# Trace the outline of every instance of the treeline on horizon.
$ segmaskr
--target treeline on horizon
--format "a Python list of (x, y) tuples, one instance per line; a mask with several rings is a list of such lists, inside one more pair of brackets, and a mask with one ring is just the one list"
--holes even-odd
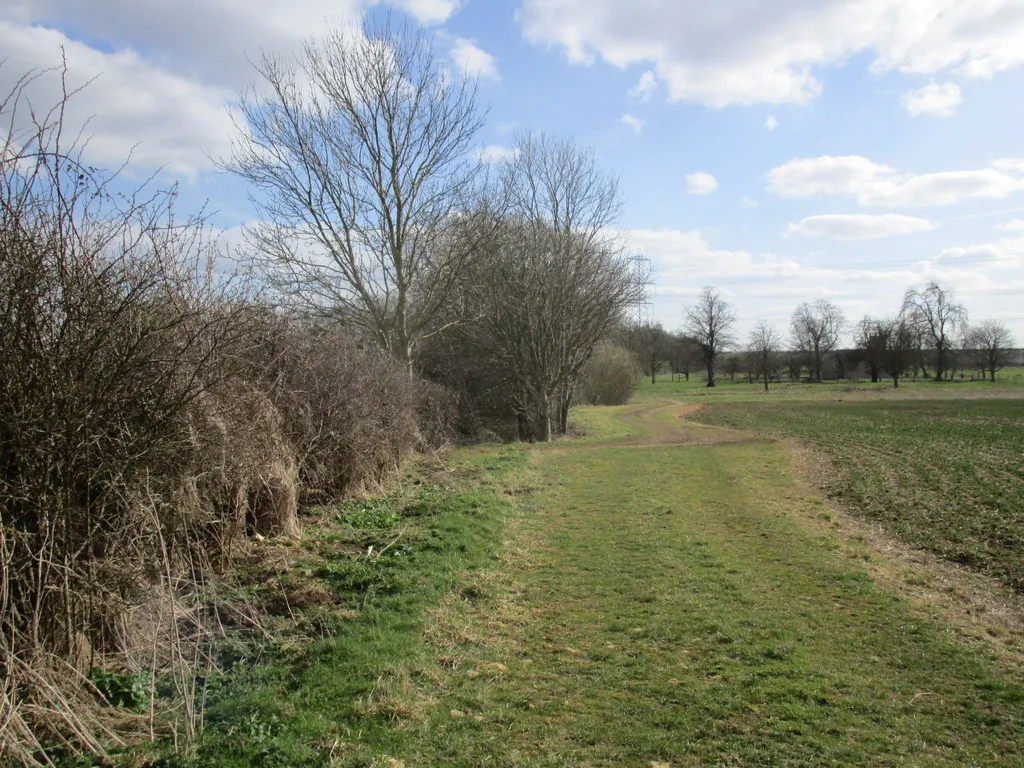
[[(908, 289), (896, 314), (881, 318), (867, 315), (851, 326), (840, 307), (826, 299), (802, 303), (794, 309), (787, 337), (770, 323), (761, 321), (743, 343), (734, 332), (737, 319), (732, 307), (713, 286), (703, 288), (696, 304), (686, 308), (684, 326), (677, 332), (666, 331), (660, 323), (637, 323), (622, 334), (623, 343), (636, 354), (645, 373), (655, 384), (657, 373), (667, 367), (671, 374), (689, 380), (693, 370), (702, 368), (708, 388), (716, 386), (718, 373), (724, 372), (733, 381), (739, 373), (752, 382), (760, 379), (767, 391), (770, 382), (785, 376), (792, 380), (821, 381), (827, 379), (867, 378), (876, 383), (887, 377), (897, 388), (902, 377), (929, 378), (939, 382), (975, 376), (993, 382), (1004, 367), (1024, 364), (1024, 350), (1014, 349), (1015, 340), (1006, 324), (992, 319), (970, 324), (966, 307), (957, 300), (955, 292), (932, 281), (923, 287)], [(854, 346), (840, 349), (839, 339), (852, 329)]]

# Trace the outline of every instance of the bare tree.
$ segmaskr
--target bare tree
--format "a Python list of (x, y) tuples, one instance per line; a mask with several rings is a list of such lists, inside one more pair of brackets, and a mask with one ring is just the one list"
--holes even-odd
[(781, 337), (770, 323), (762, 321), (750, 334), (748, 346), (755, 362), (755, 372), (763, 378), (765, 392), (769, 392), (769, 378), (772, 372), (778, 366), (777, 354), (781, 345)]
[(652, 385), (656, 383), (656, 376), (659, 366), (669, 358), (672, 339), (671, 335), (664, 329), (660, 323), (646, 323), (636, 325), (630, 328), (627, 334), (629, 348), (636, 354), (640, 361), (646, 375), (650, 376)]
[(541, 134), (519, 138), (515, 155), (500, 166), (498, 181), (506, 208), (502, 221), (479, 256), (463, 273), (463, 299), (474, 320), (464, 328), (483, 355), (500, 360), (514, 388), (522, 436), (547, 442), (552, 434), (552, 419), (557, 431), (565, 431), (576, 379), (597, 343), (616, 325), (644, 287), (616, 242), (608, 234), (622, 206), (616, 181), (599, 170), (592, 151)]
[(880, 327), (881, 320), (866, 314), (858, 323), (855, 330), (854, 343), (857, 349), (864, 353), (864, 359), (867, 364), (871, 381), (875, 383), (879, 382), (883, 366), (883, 358), (885, 350), (885, 342)]
[(958, 337), (967, 327), (968, 318), (966, 308), (956, 301), (954, 290), (941, 288), (936, 282), (932, 281), (923, 289), (911, 289), (905, 294), (902, 311), (908, 322), (913, 325), (921, 336), (936, 352), (936, 364), (935, 381), (941, 381), (947, 368), (948, 356)]
[(902, 315), (895, 318), (885, 318), (874, 321), (871, 333), (880, 366), (892, 379), (894, 388), (899, 388), (899, 379), (909, 371), (915, 369), (918, 363), (919, 338), (913, 325)]
[(676, 334), (671, 336), (668, 349), (668, 358), (673, 375), (683, 375), (688, 383), (692, 367), (700, 360), (700, 349), (694, 340), (685, 334)]
[(718, 289), (709, 286), (702, 289), (696, 305), (686, 308), (685, 332), (698, 344), (701, 359), (707, 371), (707, 387), (716, 387), (715, 374), (715, 364), (720, 354), (734, 345), (735, 341), (732, 331), (736, 321), (736, 316)]
[(991, 381), (996, 381), (996, 372), (1007, 364), (1011, 356), (1014, 340), (1010, 331), (1003, 323), (993, 320), (987, 320), (969, 329), (966, 334), (965, 347), (977, 353), (980, 367), (983, 372), (987, 370)]
[(246, 235), (271, 281), (287, 302), (305, 311), (339, 316), (409, 366), (418, 343), (431, 332), (461, 269), (478, 244), (466, 236), (464, 210), (479, 171), (466, 157), (482, 121), (474, 81), (445, 72), (433, 52), (432, 40), (418, 29), (384, 25), (337, 29), (307, 43), (303, 55), (291, 61), (264, 54), (256, 66), (263, 87), (245, 94), (240, 108), (244, 123), (224, 168), (250, 183), (260, 222), (247, 228)]
[(822, 360), (825, 353), (835, 348), (840, 334), (845, 326), (845, 318), (839, 307), (825, 299), (820, 299), (811, 304), (804, 302), (794, 311), (791, 322), (791, 330), (794, 346), (808, 355), (812, 365), (811, 378), (816, 381), (822, 381)]

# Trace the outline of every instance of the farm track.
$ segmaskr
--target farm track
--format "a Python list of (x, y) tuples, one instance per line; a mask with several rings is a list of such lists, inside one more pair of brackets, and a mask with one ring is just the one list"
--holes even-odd
[(794, 445), (748, 431), (691, 422), (686, 417), (700, 407), (660, 398), (617, 409), (620, 433), (533, 448), (527, 494), (521, 493), (499, 566), (473, 578), (478, 600), (448, 602), (435, 612), (429, 632), (444, 670), (420, 692), (434, 705), (405, 764), (547, 766), (850, 765), (1018, 765), (1017, 749), (1024, 738), (1024, 692), (1019, 684), (1020, 623), (972, 618), (966, 621), (981, 636), (999, 634), (1004, 642), (997, 647), (946, 620), (964, 607), (902, 590), (905, 581), (925, 574), (939, 592), (949, 583), (933, 575), (935, 564), (896, 553), (896, 544), (869, 536), (829, 505), (813, 486), (794, 477)]

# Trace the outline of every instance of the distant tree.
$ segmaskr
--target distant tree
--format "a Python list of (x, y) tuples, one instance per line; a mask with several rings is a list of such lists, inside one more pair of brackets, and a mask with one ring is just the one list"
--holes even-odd
[(262, 85), (241, 98), (241, 124), (231, 154), (221, 165), (251, 185), (259, 222), (246, 228), (246, 238), (270, 285), (278, 291), (281, 300), (305, 312), (339, 318), (411, 368), (417, 344), (433, 333), (464, 264), (476, 253), (478, 243), (466, 237), (464, 214), (479, 168), (467, 159), (482, 121), (474, 80), (447, 72), (424, 32), (408, 27), (366, 24), (363, 29), (334, 29), (308, 42), (296, 61), (264, 54), (255, 66)]
[(778, 354), (781, 344), (781, 337), (770, 323), (762, 321), (750, 334), (748, 346), (754, 362), (756, 374), (763, 378), (764, 391), (769, 392), (769, 378), (778, 365)]
[(863, 358), (867, 366), (871, 381), (877, 383), (880, 379), (883, 367), (883, 359), (885, 351), (885, 342), (881, 327), (882, 321), (878, 318), (867, 315), (857, 323), (854, 338), (854, 343), (857, 349), (863, 353)]
[(840, 308), (823, 298), (811, 304), (804, 302), (794, 311), (791, 322), (792, 341), (795, 347), (806, 354), (811, 364), (811, 375), (813, 380), (822, 381), (822, 361), (825, 353), (835, 348), (840, 334), (845, 326), (845, 318)]
[(895, 318), (885, 318), (875, 321), (874, 335), (880, 348), (880, 363), (882, 368), (892, 379), (894, 388), (899, 388), (899, 379), (905, 375), (907, 371), (916, 367), (917, 363), (918, 337), (913, 326), (902, 315)]
[(736, 316), (726, 301), (722, 298), (719, 290), (712, 287), (705, 287), (700, 294), (696, 305), (687, 308), (686, 313), (685, 332), (697, 344), (701, 359), (707, 371), (707, 387), (715, 387), (715, 364), (721, 353), (734, 345), (735, 340), (731, 330), (736, 322)]
[(963, 305), (957, 302), (953, 290), (940, 287), (936, 282), (932, 281), (925, 288), (908, 290), (903, 301), (902, 314), (920, 335), (924, 342), (936, 351), (934, 381), (942, 381), (947, 368), (950, 351), (954, 348), (958, 337), (966, 329), (968, 318), (967, 311)]
[(790, 379), (794, 381), (799, 380), (801, 375), (804, 364), (804, 355), (798, 351), (790, 350), (782, 355), (784, 367)]
[(700, 347), (694, 339), (684, 334), (673, 334), (669, 346), (669, 362), (674, 375), (683, 375), (688, 383), (693, 366), (700, 362)]
[(965, 348), (975, 351), (983, 374), (987, 369), (991, 381), (995, 382), (997, 371), (1004, 367), (1009, 361), (1013, 350), (1014, 340), (1011, 332), (1004, 324), (994, 320), (988, 320), (970, 328), (966, 334)]
[(652, 385), (656, 383), (656, 377), (657, 371), (661, 364), (669, 360), (672, 337), (659, 323), (645, 323), (632, 326), (626, 333), (629, 348), (635, 353), (640, 362), (645, 375), (650, 376)]

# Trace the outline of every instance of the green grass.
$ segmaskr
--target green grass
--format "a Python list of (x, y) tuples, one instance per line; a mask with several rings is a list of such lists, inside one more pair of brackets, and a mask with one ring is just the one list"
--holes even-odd
[(1012, 675), (987, 658), (951, 643), (943, 627), (928, 622), (851, 560), (838, 554), (835, 542), (805, 529), (797, 510), (813, 513), (822, 502), (791, 483), (788, 454), (781, 445), (748, 441), (740, 434), (717, 445), (646, 446), (572, 445), (537, 450), (534, 489), (511, 525), (510, 547), (517, 553), (486, 580), (485, 599), (464, 608), (448, 622), (467, 629), (467, 642), (448, 654), (451, 672), (426, 690), (437, 700), (427, 722), (402, 725), (419, 734), (413, 750), (398, 755), (409, 765), (640, 766), (1014, 765), (1024, 730), (1024, 689)]
[(894, 390), (890, 379), (874, 383), (867, 380), (849, 381), (828, 381), (820, 383), (795, 382), (788, 380), (771, 383), (769, 393), (764, 392), (762, 383), (749, 383), (745, 376), (737, 375), (735, 382), (724, 376), (717, 377), (717, 387), (707, 388), (704, 373), (691, 374), (690, 381), (674, 380), (670, 375), (659, 375), (654, 385), (648, 376), (641, 380), (634, 402), (650, 398), (678, 398), (693, 399), (697, 402), (787, 400), (805, 401), (809, 400), (898, 398), (909, 399), (917, 397), (934, 398), (958, 398), (1008, 392), (1024, 396), (1024, 368), (1008, 368), (998, 372), (996, 383), (955, 379), (939, 383), (929, 380), (902, 379), (899, 390)]
[(829, 492), (909, 543), (998, 578), (1018, 591), (1024, 590), (1024, 399), (966, 399), (871, 402), (807, 402), (715, 403), (693, 417), (701, 422), (760, 431), (776, 436), (794, 438), (812, 446), (815, 453), (828, 459), (834, 469), (828, 481)]
[(392, 497), (348, 504), (326, 512), (319, 525), (311, 525), (299, 547), (310, 554), (293, 561), (281, 578), (292, 591), (326, 596), (315, 605), (289, 607), (294, 617), (274, 626), (273, 638), (249, 632), (220, 648), (221, 672), (208, 680), (206, 728), (196, 743), (178, 754), (168, 744), (144, 751), (155, 764), (170, 766), (288, 766), (369, 765), (381, 751), (398, 752), (408, 747), (409, 733), (392, 727), (395, 721), (412, 715), (419, 704), (408, 692), (433, 663), (421, 633), (430, 612), (448, 597), (470, 595), (474, 575), (492, 564), (511, 497), (500, 490), (523, 464), (524, 453), (517, 447), (465, 452), (444, 474), (445, 483), (410, 486)]
[(801, 388), (820, 400), (798, 403), (797, 394), (761, 401), (748, 393), (710, 402), (705, 418), (746, 429), (691, 423), (694, 397), (668, 398), (660, 388), (619, 409), (580, 409), (575, 418), (586, 437), (544, 446), (480, 446), (455, 452), (446, 471), (389, 498), (343, 505), (311, 527), (287, 579), (315, 583), (332, 597), (326, 606), (296, 609), (296, 620), (272, 642), (252, 643), (211, 686), (206, 732), (194, 747), (180, 755), (162, 754), (167, 766), (644, 766), (918, 766), (1019, 765), (1019, 745), (1024, 742), (1024, 690), (1015, 668), (978, 645), (962, 646), (947, 629), (872, 577), (861, 556), (827, 527), (811, 523), (829, 512), (825, 499), (793, 478), (788, 446), (764, 437), (782, 423), (824, 439), (830, 421), (860, 412), (863, 420), (843, 421), (842, 440), (859, 433), (868, 451), (880, 420), (893, 425), (887, 434), (938, 432), (953, 444), (982, 440), (980, 426), (999, 432), (986, 446), (1014, 445), (1020, 402), (875, 401), (830, 403), (824, 387)]

